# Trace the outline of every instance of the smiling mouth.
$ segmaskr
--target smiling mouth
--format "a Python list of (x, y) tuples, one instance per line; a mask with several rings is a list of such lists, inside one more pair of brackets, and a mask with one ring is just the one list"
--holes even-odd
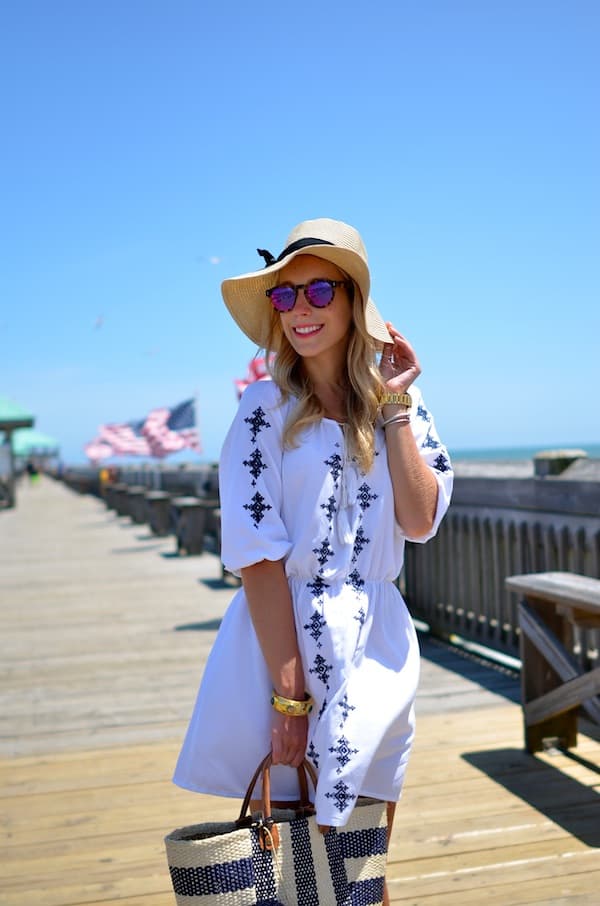
[(322, 329), (323, 325), (311, 325), (307, 326), (297, 326), (293, 328), (294, 334), (301, 336), (309, 336), (313, 335), (317, 333)]

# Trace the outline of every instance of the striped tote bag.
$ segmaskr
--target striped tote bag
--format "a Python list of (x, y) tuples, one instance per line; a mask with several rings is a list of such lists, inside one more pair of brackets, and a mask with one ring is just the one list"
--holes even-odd
[[(348, 824), (342, 828), (331, 828), (325, 835), (319, 831), (308, 795), (307, 771), (314, 784), (316, 780), (312, 766), (307, 760), (298, 770), (301, 794), (298, 807), (291, 809), (270, 809), (270, 756), (266, 757), (253, 777), (237, 821), (204, 823), (175, 830), (165, 838), (167, 858), (177, 906), (325, 906), (382, 906), (387, 849), (387, 820), (385, 803), (359, 796)], [(254, 786), (261, 775), (263, 781), (262, 812), (249, 817), (249, 804)]]

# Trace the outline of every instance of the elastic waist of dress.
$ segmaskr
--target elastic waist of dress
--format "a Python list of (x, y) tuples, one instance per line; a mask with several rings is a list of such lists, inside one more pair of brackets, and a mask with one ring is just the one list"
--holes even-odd
[(293, 575), (288, 575), (288, 582), (297, 585), (308, 586), (311, 591), (318, 594), (320, 590), (335, 589), (347, 586), (358, 591), (369, 587), (391, 585), (397, 586), (395, 578), (373, 578), (360, 576), (352, 573), (344, 576), (323, 577), (319, 575), (309, 575), (305, 576)]

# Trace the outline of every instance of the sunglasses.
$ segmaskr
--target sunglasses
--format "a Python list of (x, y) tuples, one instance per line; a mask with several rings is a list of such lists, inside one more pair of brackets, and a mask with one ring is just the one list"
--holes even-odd
[(292, 310), (296, 303), (298, 291), (302, 289), (305, 297), (309, 304), (316, 308), (325, 308), (333, 301), (336, 287), (341, 286), (348, 287), (349, 283), (345, 280), (314, 279), (305, 284), (284, 283), (266, 290), (266, 295), (270, 300), (275, 310), (279, 312), (288, 312)]

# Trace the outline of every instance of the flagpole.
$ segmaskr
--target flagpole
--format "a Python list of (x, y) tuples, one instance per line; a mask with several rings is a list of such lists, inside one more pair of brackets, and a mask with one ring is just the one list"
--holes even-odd
[[(201, 436), (199, 428), (199, 413), (200, 409), (199, 404), (199, 400), (200, 392), (198, 386), (194, 392), (193, 401), (194, 399), (194, 426), (196, 429), (199, 445), (201, 442)], [(199, 453), (196, 455), (200, 455)]]

